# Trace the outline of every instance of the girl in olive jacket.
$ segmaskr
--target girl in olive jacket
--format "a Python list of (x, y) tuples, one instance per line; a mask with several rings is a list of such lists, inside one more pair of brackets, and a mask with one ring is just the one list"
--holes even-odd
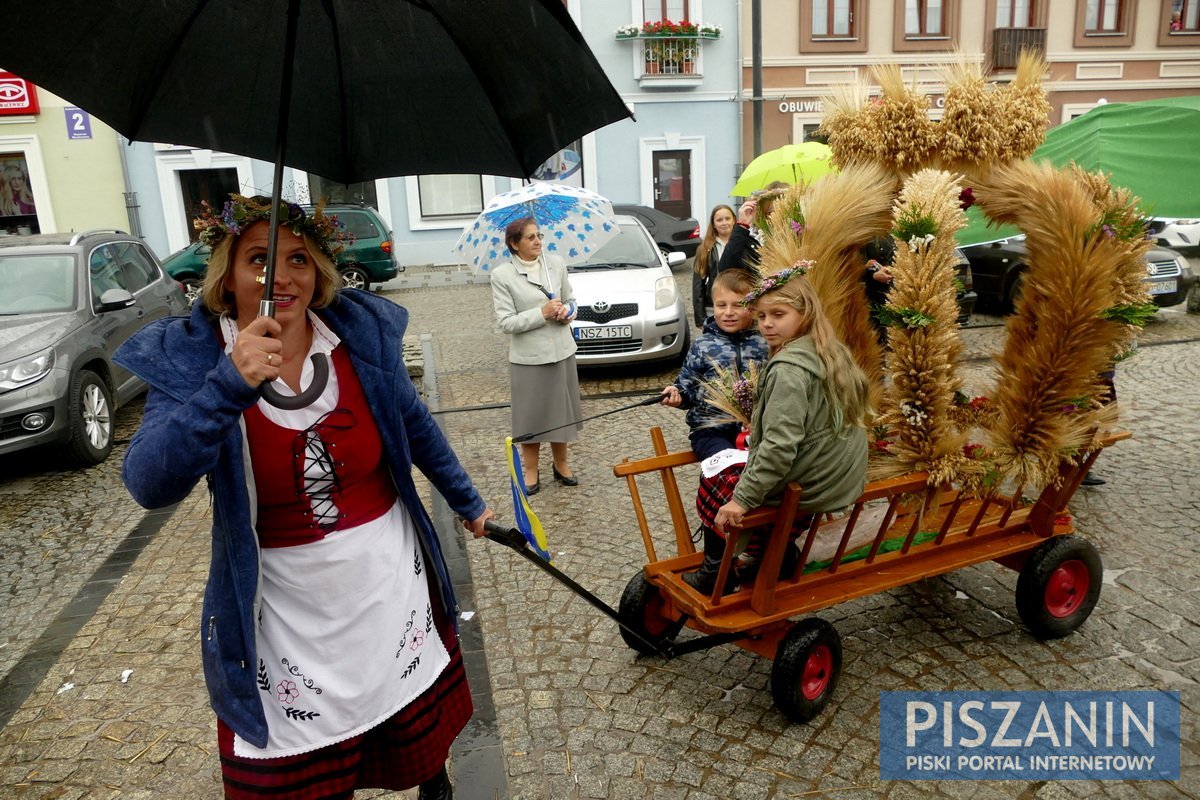
[[(805, 273), (813, 264), (803, 261), (797, 266), (766, 276), (752, 294), (759, 330), (767, 342), (771, 356), (759, 376), (750, 433), (748, 458), (740, 477), (702, 485), (699, 500), (701, 519), (712, 519), (711, 530), (705, 529), (705, 560), (699, 572), (686, 577), (698, 590), (711, 592), (727, 535), (740, 533), (743, 517), (750, 509), (779, 503), (787, 484), (794, 481), (801, 485), (800, 508), (807, 515), (839, 510), (853, 503), (865, 488), (868, 446), (865, 426), (868, 413), (867, 380), (847, 347), (837, 338)], [(762, 541), (750, 544), (757, 551)]]

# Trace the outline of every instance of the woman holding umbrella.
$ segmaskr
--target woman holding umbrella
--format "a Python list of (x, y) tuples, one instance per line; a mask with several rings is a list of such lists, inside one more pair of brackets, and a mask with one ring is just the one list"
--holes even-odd
[(540, 441), (550, 441), (553, 460), (553, 478), (566, 486), (579, 485), (568, 464), (568, 442), (577, 438), (582, 416), (575, 356), (576, 346), (569, 324), (575, 313), (574, 296), (563, 259), (543, 252), (543, 236), (534, 217), (523, 217), (506, 225), (504, 242), (512, 258), (492, 271), (491, 282), (494, 311), (500, 330), (511, 337), (509, 347), (512, 431), (514, 439), (539, 431), (545, 432), (521, 445), (521, 460), (527, 496), (540, 491), (539, 459)]
[[(340, 282), (333, 264), (343, 236), (335, 219), (282, 203), (274, 277), (275, 318), (257, 315), (264, 282), (271, 199), (234, 196), (219, 215), (209, 210), (195, 221), (201, 240), (213, 246), (202, 296), (189, 317), (160, 320), (143, 329), (117, 352), (116, 360), (150, 384), (143, 421), (126, 454), (123, 477), (134, 499), (149, 509), (180, 502), (205, 476), (214, 508), (212, 563), (203, 605), (201, 640), (205, 676), (218, 722), (218, 743), (227, 797), (350, 797), (356, 788), (403, 789), (420, 784), (421, 799), (452, 796), (444, 765), (450, 744), (473, 710), (455, 630), (456, 605), (437, 537), (410, 475), (414, 464), (422, 470), (477, 536), (492, 516), (412, 386), (399, 354), (408, 314), (402, 308), (363, 291), (334, 291)], [(324, 392), (309, 406), (285, 411), (259, 398), (264, 382), (293, 395), (312, 382), (314, 353), (324, 353), (333, 364)]]
[(755, 192), (753, 197), (744, 202), (738, 211), (738, 218), (718, 263), (718, 273), (731, 269), (744, 269), (753, 273), (759, 264), (758, 249), (765, 235), (763, 227), (770, 214), (775, 198), (782, 194), (790, 185), (780, 181), (772, 181), (763, 191)]

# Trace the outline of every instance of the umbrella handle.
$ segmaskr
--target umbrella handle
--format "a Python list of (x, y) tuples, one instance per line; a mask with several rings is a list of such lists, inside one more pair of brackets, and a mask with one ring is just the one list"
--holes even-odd
[[(290, 411), (307, 407), (323, 394), (328, 383), (329, 373), (328, 357), (323, 353), (314, 353), (310, 358), (313, 368), (313, 375), (309, 387), (297, 395), (284, 395), (265, 381), (259, 387), (260, 395), (271, 405), (277, 408)], [(274, 317), (274, 302), (270, 300), (261, 300), (259, 310), (260, 316)]]
[(260, 395), (271, 405), (280, 409), (290, 411), (307, 407), (323, 394), (329, 378), (329, 368), (328, 357), (323, 353), (314, 353), (310, 358), (313, 368), (313, 377), (309, 387), (299, 394), (295, 395), (284, 395), (266, 382), (260, 386)]

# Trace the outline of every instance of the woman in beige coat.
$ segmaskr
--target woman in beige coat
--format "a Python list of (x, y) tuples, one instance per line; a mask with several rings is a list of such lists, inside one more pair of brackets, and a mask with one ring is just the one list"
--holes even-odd
[(490, 274), (494, 310), (500, 330), (511, 337), (509, 351), (512, 431), (514, 438), (546, 430), (521, 446), (523, 476), (528, 496), (540, 491), (539, 455), (541, 441), (551, 442), (554, 479), (569, 487), (579, 484), (568, 464), (568, 442), (575, 440), (582, 427), (579, 389), (575, 355), (576, 347), (569, 324), (575, 313), (575, 300), (562, 258), (543, 253), (542, 235), (532, 216), (511, 222), (505, 230), (505, 243), (513, 257)]

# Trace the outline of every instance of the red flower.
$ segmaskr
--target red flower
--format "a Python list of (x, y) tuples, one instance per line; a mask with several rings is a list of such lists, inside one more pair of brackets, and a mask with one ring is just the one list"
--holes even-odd
[(990, 401), (987, 397), (981, 396), (973, 397), (969, 404), (972, 409), (980, 410), (988, 406)]
[(982, 460), (986, 458), (990, 455), (986, 448), (982, 444), (971, 443), (963, 446), (962, 451), (967, 458), (974, 460)]

